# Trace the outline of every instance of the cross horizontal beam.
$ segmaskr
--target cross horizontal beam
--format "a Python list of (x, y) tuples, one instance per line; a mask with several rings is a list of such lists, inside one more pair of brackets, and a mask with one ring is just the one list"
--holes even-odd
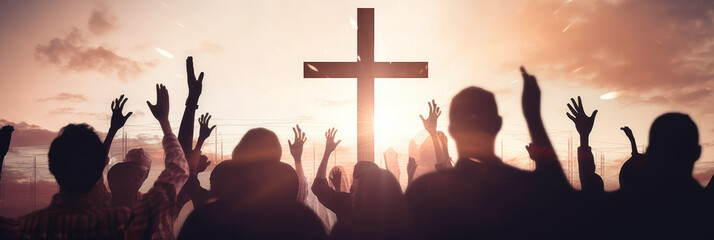
[[(367, 64), (369, 63), (357, 62), (304, 62), (304, 78), (358, 78), (361, 73), (359, 69), (361, 64)], [(377, 78), (428, 78), (428, 62), (376, 62), (371, 64), (372, 66), (372, 77)]]

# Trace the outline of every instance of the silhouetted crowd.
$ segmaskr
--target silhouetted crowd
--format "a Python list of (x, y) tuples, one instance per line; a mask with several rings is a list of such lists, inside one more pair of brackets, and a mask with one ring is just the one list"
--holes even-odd
[[(282, 147), (276, 133), (264, 128), (250, 129), (235, 147), (229, 160), (217, 164), (210, 175), (210, 190), (203, 189), (197, 176), (211, 164), (200, 149), (215, 127), (209, 124), (211, 116), (206, 114), (199, 116), (199, 134), (194, 146), (194, 122), (203, 83), (203, 72), (196, 79), (192, 57), (186, 60), (189, 91), (178, 135), (174, 135), (169, 120), (169, 93), (165, 86), (156, 84), (156, 103), (146, 102), (163, 131), (164, 169), (147, 193), (139, 193), (152, 165), (152, 157), (142, 149), (130, 149), (123, 161), (108, 169), (106, 183), (103, 174), (113, 138), (133, 113), (122, 113), (127, 99), (123, 95), (113, 101), (111, 123), (106, 139), (102, 141), (92, 127), (86, 124), (70, 124), (62, 128), (50, 147), (48, 154), (49, 169), (60, 188), (48, 207), (17, 218), (0, 218), (0, 239), (637, 239), (666, 238), (685, 239), (714, 238), (714, 219), (712, 214), (714, 183), (703, 188), (692, 176), (694, 163), (699, 159), (701, 151), (697, 126), (687, 114), (667, 113), (655, 119), (650, 129), (648, 148), (643, 154), (638, 152), (631, 128), (622, 128), (632, 145), (632, 156), (622, 166), (619, 178), (621, 188), (614, 192), (605, 192), (602, 178), (597, 174), (589, 139), (598, 110), (587, 116), (580, 97), (570, 99), (568, 117), (573, 121), (579, 135), (578, 162), (581, 189), (577, 190), (569, 184), (545, 129), (541, 115), (541, 93), (535, 77), (521, 68), (523, 79), (522, 109), (531, 139), (526, 148), (536, 170), (527, 171), (505, 164), (494, 152), (495, 140), (502, 126), (494, 94), (479, 87), (469, 87), (456, 94), (450, 103), (448, 131), (455, 142), (458, 158), (454, 163), (449, 155), (446, 134), (437, 130), (437, 120), (442, 111), (432, 99), (427, 118), (420, 117), (434, 147), (436, 171), (414, 178), (417, 162), (410, 156), (407, 168), (409, 183), (405, 193), (393, 174), (371, 162), (361, 161), (356, 163), (350, 179), (342, 166), (336, 166), (327, 174), (328, 159), (341, 141), (336, 139), (337, 129), (331, 128), (325, 134), (325, 151), (312, 185), (308, 186), (302, 166), (302, 154), (306, 135), (299, 126), (293, 127), (294, 139), (287, 142), (296, 167), (281, 162)], [(312, 209), (304, 205), (310, 189), (323, 206), (336, 213), (337, 221), (329, 233)], [(0, 131), (0, 166), (9, 148), (13, 126), (5, 126)], [(173, 228), (180, 211), (189, 200), (196, 206), (175, 237)]]

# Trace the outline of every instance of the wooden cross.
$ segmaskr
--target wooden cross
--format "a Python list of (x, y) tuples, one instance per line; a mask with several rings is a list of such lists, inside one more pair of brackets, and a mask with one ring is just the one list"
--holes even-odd
[(374, 62), (374, 8), (359, 8), (357, 24), (357, 62), (304, 62), (304, 78), (357, 78), (357, 151), (357, 161), (374, 161), (374, 78), (428, 78), (428, 62)]

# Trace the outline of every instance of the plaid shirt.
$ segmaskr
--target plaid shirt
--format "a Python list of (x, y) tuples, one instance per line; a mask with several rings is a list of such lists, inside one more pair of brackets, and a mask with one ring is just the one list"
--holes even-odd
[(0, 227), (3, 231), (0, 235), (3, 239), (143, 239), (153, 238), (158, 239), (173, 239), (173, 220), (170, 227), (160, 227), (165, 221), (166, 217), (171, 217), (172, 207), (176, 199), (176, 195), (183, 186), (188, 177), (188, 166), (182, 150), (174, 134), (163, 137), (163, 145), (166, 157), (164, 169), (152, 188), (134, 205), (133, 209), (123, 208), (113, 208), (105, 209), (97, 207), (93, 202), (90, 194), (83, 194), (75, 195), (59, 193), (54, 196), (50, 206), (14, 220), (0, 219)]

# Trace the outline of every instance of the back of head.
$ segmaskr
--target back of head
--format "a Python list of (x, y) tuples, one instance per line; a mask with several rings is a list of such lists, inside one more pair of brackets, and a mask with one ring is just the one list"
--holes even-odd
[(372, 168), (368, 172), (362, 179), (359, 187), (355, 195), (354, 205), (355, 217), (353, 234), (357, 234), (362, 235), (361, 239), (399, 239), (405, 237), (411, 229), (411, 222), (406, 205), (406, 201), (402, 193), (401, 187), (398, 181), (389, 171), (378, 168)]
[(118, 163), (110, 168), (107, 174), (107, 180), (113, 196), (116, 196), (120, 194), (130, 194), (134, 195), (139, 189), (142, 186), (148, 175), (148, 171), (143, 170), (141, 164), (134, 162), (125, 162), (123, 163)]
[(298, 192), (298, 180), (296, 172), (290, 165), (280, 162), (263, 162), (245, 163), (234, 161), (224, 161), (216, 166), (213, 171), (210, 178), (211, 184), (211, 190), (218, 199), (229, 199), (237, 205), (242, 206), (252, 206), (264, 204), (277, 204), (296, 201)]
[(55, 178), (62, 191), (68, 193), (89, 193), (99, 179), (107, 162), (107, 155), (102, 142), (94, 131), (93, 128), (85, 124), (69, 124), (60, 130), (59, 134), (53, 141), (50, 147), (48, 155), (49, 163), (49, 169)]
[(484, 138), (495, 138), (501, 128), (502, 120), (498, 114), (498, 110), (494, 95), (490, 92), (478, 87), (469, 87), (464, 89), (454, 96), (451, 102), (449, 116), (449, 130), (451, 135), (457, 143), (460, 141), (468, 141), (467, 139), (475, 137)]
[(685, 169), (692, 168), (695, 161), (700, 157), (701, 151), (697, 126), (688, 115), (679, 113), (668, 113), (660, 116), (653, 123), (650, 130), (649, 143), (646, 154), (648, 162), (670, 168), (678, 168), (680, 167)]
[(243, 162), (255, 162), (262, 161), (279, 162), (282, 154), (282, 148), (279, 139), (275, 133), (265, 128), (255, 128), (248, 131), (234, 149), (232, 155), (232, 160)]

